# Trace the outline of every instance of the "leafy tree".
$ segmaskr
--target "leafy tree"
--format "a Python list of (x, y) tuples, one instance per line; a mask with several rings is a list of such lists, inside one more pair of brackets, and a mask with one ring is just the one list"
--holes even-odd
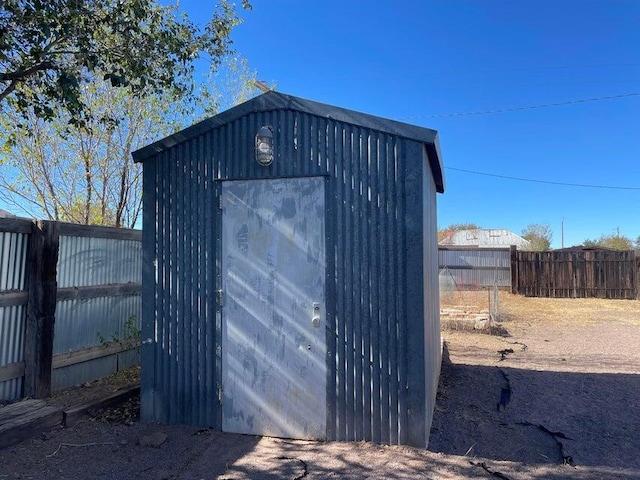
[[(22, 113), (18, 108), (12, 109), (10, 101), (0, 122), (0, 149), (0, 194), (0, 199), (15, 209), (30, 216), (86, 224), (106, 225), (120, 227), (135, 227), (141, 212), (141, 191), (142, 187), (141, 166), (132, 162), (131, 151), (172, 133), (180, 128), (229, 105), (222, 98), (233, 100), (252, 94), (247, 87), (255, 78), (256, 72), (249, 69), (246, 61), (238, 57), (227, 57), (219, 70), (222, 80), (212, 75), (201, 87), (201, 101), (184, 102), (182, 97), (174, 93), (168, 93), (138, 97), (102, 81), (82, 85), (80, 99), (88, 113), (86, 123), (69, 125), (71, 113), (62, 112), (50, 120), (40, 119), (34, 108)], [(117, 118), (118, 121), (105, 122), (104, 118)]]
[(530, 249), (534, 251), (546, 251), (550, 250), (553, 234), (551, 228), (548, 224), (529, 224), (522, 232), (522, 237), (530, 242)]
[[(223, 0), (204, 29), (200, 29), (184, 15), (180, 15), (176, 6), (165, 6), (155, 0), (4, 0), (0, 7), (0, 107), (11, 97), (14, 101), (13, 108), (25, 116), (51, 119), (64, 109), (70, 124), (83, 124), (87, 119), (88, 111), (82, 85), (98, 75), (115, 87), (122, 87), (134, 96), (165, 93), (171, 90), (183, 95), (192, 93), (194, 61), (205, 54), (215, 64), (229, 51), (231, 29), (239, 22), (234, 6)], [(243, 7), (250, 8), (249, 0), (243, 0)]]
[(9, 140), (4, 143), (4, 158), (1, 162), (0, 198), (15, 209), (32, 216), (77, 223), (133, 227), (139, 215), (141, 183), (139, 167), (131, 163), (131, 150), (171, 132), (176, 124), (166, 107), (170, 102), (162, 101), (162, 97), (136, 98), (103, 82), (83, 86), (81, 97), (85, 107), (98, 117), (117, 116), (120, 121), (106, 124), (97, 119), (90, 118), (82, 125), (68, 125), (70, 113), (61, 114), (50, 120), (40, 119), (33, 109), (24, 113), (6, 108), (2, 123)]
[(583, 243), (584, 246), (589, 247), (597, 247), (608, 248), (618, 250), (630, 250), (634, 248), (634, 242), (629, 238), (620, 234), (618, 230), (615, 234), (603, 235), (597, 240), (586, 239)]
[[(258, 72), (250, 67), (246, 58), (239, 55), (225, 57), (215, 71), (210, 70), (198, 89), (198, 101), (192, 104), (193, 110), (191, 116), (195, 121), (205, 119), (233, 106), (248, 100), (261, 92), (255, 87)], [(275, 88), (274, 84), (270, 83), (268, 87)]]
[(451, 235), (457, 231), (464, 230), (480, 229), (481, 227), (479, 225), (472, 223), (455, 223), (450, 225), (443, 229), (438, 229), (438, 243)]

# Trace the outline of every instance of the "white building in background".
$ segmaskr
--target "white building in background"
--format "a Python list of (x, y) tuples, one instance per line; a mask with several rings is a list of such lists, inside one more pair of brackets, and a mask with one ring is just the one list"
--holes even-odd
[(439, 243), (440, 246), (461, 246), (483, 248), (504, 248), (514, 244), (519, 250), (526, 250), (530, 248), (530, 242), (518, 235), (506, 229), (471, 229), (467, 230), (460, 230), (453, 232), (441, 241)]

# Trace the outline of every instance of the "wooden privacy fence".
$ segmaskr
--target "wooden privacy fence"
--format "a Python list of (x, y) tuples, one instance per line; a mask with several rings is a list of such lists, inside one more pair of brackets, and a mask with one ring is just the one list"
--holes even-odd
[(0, 400), (13, 400), (23, 396), (41, 398), (49, 395), (53, 387), (60, 388), (98, 378), (138, 362), (135, 333), (140, 320), (141, 260), (141, 231), (77, 225), (58, 222), (0, 218)]
[(633, 251), (593, 250), (581, 250), (540, 252), (518, 251), (512, 250), (512, 292), (535, 297), (576, 298), (638, 299), (638, 259)]

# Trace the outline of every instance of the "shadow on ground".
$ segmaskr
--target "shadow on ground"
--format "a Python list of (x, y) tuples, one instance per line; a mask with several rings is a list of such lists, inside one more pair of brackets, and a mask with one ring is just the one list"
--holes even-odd
[(573, 464), (584, 467), (640, 468), (637, 440), (640, 436), (640, 376), (629, 374), (598, 374), (555, 371), (539, 371), (510, 367), (508, 361), (498, 362), (496, 366), (453, 364), (445, 348), (438, 398), (430, 439), (429, 450), (440, 453), (465, 456), (472, 460), (475, 456), (498, 461), (518, 462), (532, 465), (555, 464)]
[[(96, 479), (122, 480), (143, 479), (159, 480), (184, 478), (216, 478), (226, 472), (228, 466), (251, 453), (261, 438), (253, 436), (225, 434), (207, 429), (199, 429), (192, 427), (133, 423), (129, 425), (104, 421), (91, 421), (87, 420), (69, 428), (58, 428), (20, 444), (0, 450), (0, 478), (23, 479), (58, 479), (73, 480)], [(154, 434), (160, 433), (165, 439), (154, 445), (142, 445), (140, 439)], [(182, 476), (188, 471), (188, 477)]]

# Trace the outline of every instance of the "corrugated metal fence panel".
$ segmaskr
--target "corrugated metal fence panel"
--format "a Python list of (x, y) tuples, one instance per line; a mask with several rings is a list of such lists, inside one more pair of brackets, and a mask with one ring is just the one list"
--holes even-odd
[[(61, 236), (58, 264), (58, 287), (63, 288), (141, 282), (141, 263), (142, 249), (140, 240), (133, 240), (72, 236)], [(136, 328), (140, 328), (141, 310), (140, 294), (122, 296), (58, 301), (56, 308), (56, 319), (54, 343), (54, 354), (77, 350), (124, 338), (131, 333), (124, 330), (127, 322)], [(55, 370), (52, 379), (53, 388), (63, 388), (100, 378), (115, 372), (125, 366), (118, 363), (118, 354), (61, 368)]]
[(479, 288), (488, 286), (511, 287), (511, 270), (510, 249), (500, 249), (496, 248), (486, 249), (457, 249), (453, 247), (441, 248), (438, 253), (441, 275), (446, 275), (448, 280), (452, 281), (455, 289)]
[[(17, 362), (23, 361), (24, 348), (25, 316), (26, 314), (24, 306), (16, 306), (12, 307), (0, 307), (0, 365), (6, 365)], [(13, 400), (18, 399), (21, 397), (23, 377), (0, 382), (0, 400)]]
[(25, 288), (26, 271), (26, 258), (29, 234), (24, 233), (4, 232), (0, 232), (0, 291), (15, 290), (22, 290)]
[(68, 236), (61, 236), (60, 241), (57, 278), (59, 288), (101, 285), (134, 282), (141, 283), (141, 242), (137, 240), (129, 240)]
[[(141, 281), (141, 241), (100, 238), (61, 236), (57, 271), (59, 288), (115, 284)], [(117, 338), (124, 338), (126, 322), (132, 317), (138, 328), (141, 316), (140, 295), (58, 301), (56, 309), (56, 321), (54, 339), (54, 354), (75, 350), (100, 344), (102, 338), (107, 341)], [(0, 232), (0, 291), (24, 290), (27, 274), (26, 259), (29, 235), (25, 233)], [(21, 306), (0, 307), (0, 366), (23, 361), (26, 306)], [(58, 369), (53, 374), (53, 388), (61, 388), (99, 378), (131, 364), (137, 354), (133, 353), (98, 359)], [(22, 378), (0, 382), (0, 399), (19, 399), (22, 388)]]
[[(0, 291), (19, 290), (24, 290), (26, 278), (26, 259), (29, 235), (25, 233), (5, 232), (0, 232)], [(24, 306), (0, 307), (0, 366), (23, 361), (23, 350), (25, 327), (25, 320), (26, 310)], [(22, 387), (22, 378), (0, 382), (0, 399), (7, 400), (12, 400), (20, 398)]]
[[(153, 162), (146, 186), (154, 188), (154, 202), (145, 211), (146, 224), (156, 232), (146, 247), (155, 251), (155, 258), (147, 259), (145, 281), (156, 285), (145, 311), (143, 338), (154, 338), (154, 344), (142, 347), (154, 351), (144, 355), (143, 370), (155, 372), (149, 382), (151, 392), (142, 405), (147, 419), (162, 422), (221, 426), (221, 415), (219, 402), (221, 351), (221, 324), (215, 290), (220, 288), (220, 180), (320, 176), (333, 177), (327, 184), (327, 298), (335, 303), (327, 305), (328, 343), (328, 437), (333, 439), (405, 443), (408, 427), (407, 388), (407, 309), (410, 302), (407, 293), (415, 279), (407, 277), (405, 220), (408, 178), (406, 159), (407, 140), (360, 127), (289, 110), (278, 110), (245, 116), (167, 150), (145, 163)], [(254, 159), (253, 136), (262, 125), (274, 127), (275, 159), (270, 168), (260, 167)], [(421, 292), (417, 314), (420, 319), (423, 307)]]
[[(130, 334), (128, 322), (132, 319), (135, 325), (139, 325), (141, 314), (140, 295), (129, 295), (128, 296), (104, 297), (89, 299), (58, 301), (56, 309), (56, 317), (54, 347), (54, 355), (97, 345), (103, 342), (126, 338)], [(55, 390), (97, 379), (115, 372), (124, 366), (118, 364), (117, 354), (57, 369), (53, 372), (52, 385)]]

